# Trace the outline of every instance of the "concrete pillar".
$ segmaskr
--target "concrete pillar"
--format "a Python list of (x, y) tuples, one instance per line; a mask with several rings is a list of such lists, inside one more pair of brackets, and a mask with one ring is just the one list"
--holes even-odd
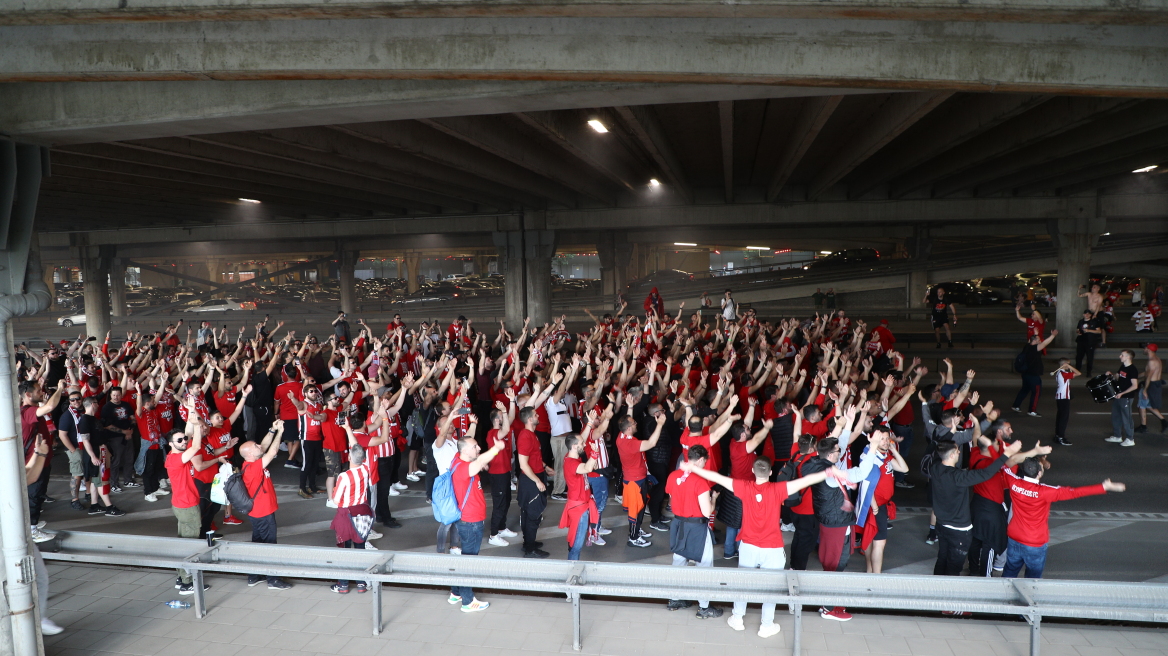
[(50, 311), (55, 305), (56, 293), (56, 289), (54, 281), (55, 265), (44, 265), (44, 276), (43, 280), (50, 291), (51, 299), (49, 307)]
[(1074, 346), (1076, 325), (1086, 307), (1086, 299), (1078, 297), (1080, 285), (1089, 285), (1091, 261), (1091, 249), (1105, 228), (1105, 220), (1095, 217), (1096, 200), (1092, 197), (1086, 202), (1076, 204), (1071, 211), (1081, 210), (1080, 215), (1058, 220), (1056, 229), (1050, 233), (1057, 249), (1058, 274), (1056, 295), (1057, 299), (1055, 325), (1059, 333), (1056, 342), (1059, 346), (1067, 347)]
[(539, 326), (551, 320), (551, 263), (555, 253), (555, 230), (525, 230), (524, 235), (524, 245), (526, 264), (526, 286), (527, 314), (531, 319), (532, 326)]
[(921, 308), (928, 289), (928, 274), (926, 269), (922, 267), (912, 270), (906, 277), (906, 308)]
[(487, 277), (489, 274), (489, 264), (490, 254), (476, 253), (474, 256), (474, 273), (481, 277)]
[(505, 323), (508, 329), (513, 333), (521, 328), (525, 319), (528, 315), (527, 310), (526, 280), (527, 274), (522, 231), (493, 232), (493, 238), (498, 250), (499, 269), (504, 276)]
[(419, 273), (419, 268), (421, 261), (421, 253), (407, 253), (403, 259), (404, 263), (404, 277), (407, 282), (407, 292), (410, 293), (416, 292), (420, 286), (418, 281)]
[(625, 234), (612, 231), (603, 232), (596, 246), (600, 263), (601, 284), (602, 294), (609, 296), (613, 296), (624, 289), (627, 283), (627, 270), (629, 266), (633, 250), (632, 245), (627, 242)]
[(81, 246), (79, 250), (84, 284), (84, 299), (87, 335), (102, 339), (111, 328), (109, 287), (109, 272), (114, 253), (114, 246)]
[(125, 260), (118, 258), (112, 258), (109, 275), (111, 315), (115, 317), (124, 317), (129, 315), (129, 310), (126, 303), (126, 267)]
[(339, 273), (341, 308), (346, 313), (355, 314), (357, 310), (357, 298), (355, 286), (355, 267), (360, 254), (356, 251), (344, 250), (341, 254), (339, 262)]
[[(222, 283), (223, 260), (216, 258), (210, 258), (207, 262), (207, 280), (220, 284)], [(215, 294), (215, 298), (221, 296), (220, 294)]]

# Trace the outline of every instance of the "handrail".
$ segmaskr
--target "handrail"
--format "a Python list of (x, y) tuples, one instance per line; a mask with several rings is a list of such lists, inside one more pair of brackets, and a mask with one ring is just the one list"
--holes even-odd
[(663, 599), (702, 599), (786, 604), (795, 616), (794, 653), (800, 654), (802, 606), (839, 606), (924, 611), (950, 610), (1024, 616), (1031, 627), (1031, 655), (1039, 656), (1041, 620), (1044, 616), (1159, 623), (1168, 622), (1168, 585), (1143, 583), (1031, 580), (973, 577), (947, 577), (720, 568), (677, 568), (660, 565), (456, 556), (410, 552), (372, 551), (226, 541), (210, 546), (195, 540), (147, 536), (61, 531), (52, 542), (43, 544), (46, 560), (153, 568), (185, 568), (193, 573), (196, 617), (203, 618), (207, 612), (202, 580), (205, 572), (242, 573), (296, 578), (365, 580), (371, 583), (373, 634), (378, 636), (382, 628), (381, 584), (442, 586), (463, 585), (487, 589), (565, 594), (573, 602), (574, 648), (581, 649), (581, 595)]

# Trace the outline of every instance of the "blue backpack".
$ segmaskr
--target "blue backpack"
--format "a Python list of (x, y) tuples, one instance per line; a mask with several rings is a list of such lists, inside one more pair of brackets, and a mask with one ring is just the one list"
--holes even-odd
[(434, 517), (440, 524), (449, 525), (461, 520), (461, 507), (465, 505), (470, 493), (472, 486), (469, 481), (465, 495), (461, 503), (457, 503), (453, 482), (453, 472), (464, 463), (456, 457), (456, 463), (449, 469), (435, 480), (432, 493), (432, 508)]

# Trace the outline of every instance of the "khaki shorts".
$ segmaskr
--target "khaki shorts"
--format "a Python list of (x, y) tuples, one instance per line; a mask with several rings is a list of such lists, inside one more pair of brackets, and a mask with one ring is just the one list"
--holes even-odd
[(335, 477), (342, 473), (343, 465), (340, 452), (327, 449), (323, 449), (327, 477)]
[(67, 453), (70, 477), (79, 478), (83, 476), (85, 472), (82, 457), (83, 452), (82, 449), (75, 449)]

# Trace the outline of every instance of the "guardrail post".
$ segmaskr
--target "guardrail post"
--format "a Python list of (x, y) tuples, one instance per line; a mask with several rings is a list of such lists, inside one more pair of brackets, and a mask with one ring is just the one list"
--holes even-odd
[(378, 581), (372, 581), (369, 583), (372, 594), (372, 604), (373, 636), (379, 636), (382, 626), (382, 582)]
[(1040, 656), (1041, 650), (1041, 615), (1035, 614), (1027, 616), (1027, 620), (1030, 625), (1030, 656)]
[(792, 607), (794, 615), (794, 625), (792, 651), (792, 656), (800, 656), (801, 652), (802, 605), (797, 602), (792, 602)]
[(571, 592), (573, 611), (573, 645), (575, 650), (578, 651), (582, 648), (581, 631), (581, 601), (579, 593)]
[(204, 572), (200, 569), (195, 569), (192, 576), (192, 584), (194, 589), (196, 618), (203, 619), (207, 614), (207, 609), (205, 600), (204, 583)]

